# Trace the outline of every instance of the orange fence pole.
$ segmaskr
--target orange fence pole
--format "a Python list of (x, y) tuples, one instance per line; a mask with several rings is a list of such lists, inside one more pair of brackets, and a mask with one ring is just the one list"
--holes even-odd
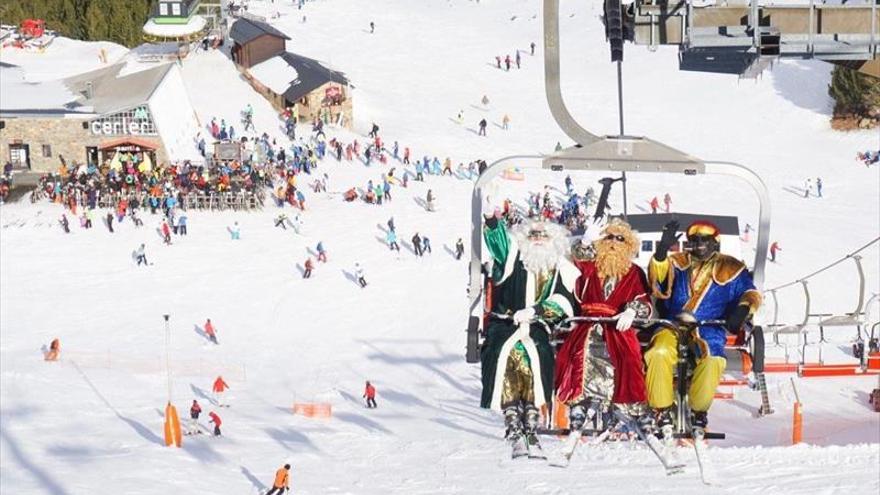
[(802, 404), (799, 399), (793, 378), (792, 377), (791, 382), (795, 395), (796, 400), (794, 404), (792, 423), (792, 444), (795, 445), (801, 443), (803, 438), (803, 417)]

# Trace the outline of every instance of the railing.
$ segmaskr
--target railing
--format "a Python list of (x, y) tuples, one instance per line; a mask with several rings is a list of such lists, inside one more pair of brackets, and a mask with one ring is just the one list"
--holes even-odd
[[(190, 209), (247, 211), (263, 208), (265, 200), (265, 194), (262, 191), (258, 192), (218, 193), (189, 193), (182, 196), (182, 202), (177, 206), (185, 210)], [(101, 194), (97, 202), (98, 208), (115, 208), (121, 199), (132, 199), (132, 195), (121, 193)], [(150, 196), (134, 197), (141, 208), (150, 208), (149, 201)], [(159, 208), (164, 208), (164, 197), (161, 197)]]

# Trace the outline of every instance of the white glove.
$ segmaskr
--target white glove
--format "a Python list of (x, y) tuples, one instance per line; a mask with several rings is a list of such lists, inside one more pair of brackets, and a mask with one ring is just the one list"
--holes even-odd
[(484, 218), (494, 216), (495, 211), (496, 207), (492, 204), (488, 197), (483, 202), (482, 214)]
[(514, 313), (513, 318), (514, 323), (518, 325), (530, 322), (535, 315), (535, 310), (531, 307), (527, 307)]
[(601, 238), (601, 233), (607, 225), (606, 217), (604, 217), (586, 223), (585, 230), (580, 242), (583, 246), (588, 246)]
[(628, 329), (632, 327), (633, 322), (636, 316), (636, 311), (632, 308), (628, 308), (614, 317), (617, 318), (616, 329), (619, 331), (623, 331)]

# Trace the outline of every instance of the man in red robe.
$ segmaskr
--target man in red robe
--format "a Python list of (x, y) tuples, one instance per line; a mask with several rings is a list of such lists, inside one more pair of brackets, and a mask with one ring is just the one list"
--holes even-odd
[[(619, 220), (615, 220), (602, 229), (595, 236), (589, 228), (585, 236), (599, 237), (592, 242), (596, 254), (594, 259), (576, 261), (581, 274), (575, 285), (574, 295), (581, 307), (582, 316), (617, 318), (615, 323), (584, 323), (577, 326), (567, 338), (558, 352), (555, 379), (557, 399), (570, 407), (571, 428), (576, 429), (582, 427), (590, 403), (605, 406), (610, 402), (631, 409), (631, 413), (638, 415), (646, 400), (646, 385), (640, 345), (632, 325), (635, 318), (646, 318), (651, 314), (650, 293), (645, 272), (631, 261), (639, 249), (639, 240), (628, 224)], [(606, 365), (610, 361), (611, 369)]]

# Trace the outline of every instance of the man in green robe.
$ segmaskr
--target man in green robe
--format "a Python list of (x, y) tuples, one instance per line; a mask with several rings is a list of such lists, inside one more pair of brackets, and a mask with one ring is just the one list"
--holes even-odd
[(547, 329), (540, 321), (552, 324), (577, 313), (579, 307), (570, 291), (580, 273), (567, 257), (570, 247), (567, 231), (561, 226), (542, 221), (529, 221), (509, 231), (504, 219), (491, 215), (485, 217), (484, 238), (492, 259), (491, 277), (492, 281), (491, 312), (507, 317), (491, 316), (488, 325), (486, 339), (481, 350), (483, 392), (480, 407), (503, 411), (507, 430), (506, 437), (514, 443), (524, 436), (531, 442), (535, 441), (541, 406), (551, 402), (554, 379), (554, 356)]

